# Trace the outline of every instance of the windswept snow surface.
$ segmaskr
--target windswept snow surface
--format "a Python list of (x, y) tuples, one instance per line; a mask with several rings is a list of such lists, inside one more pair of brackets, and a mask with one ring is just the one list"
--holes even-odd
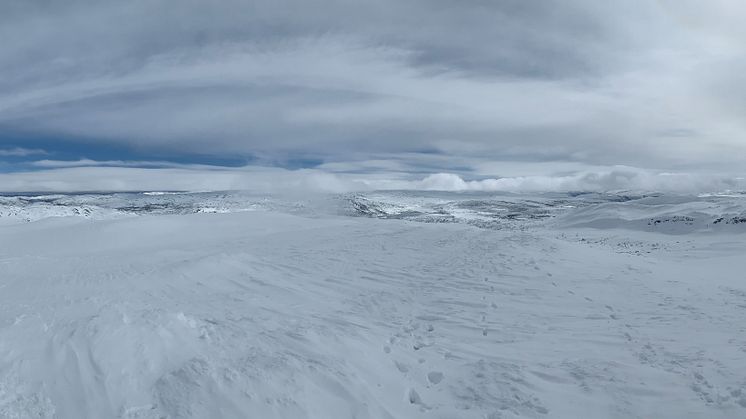
[(670, 196), (655, 194), (556, 194), (535, 196), (388, 192), (375, 194), (335, 196), (304, 202), (234, 193), (154, 194), (25, 195), (0, 197), (0, 349), (0, 418), (574, 418), (746, 418), (746, 223), (744, 195)]

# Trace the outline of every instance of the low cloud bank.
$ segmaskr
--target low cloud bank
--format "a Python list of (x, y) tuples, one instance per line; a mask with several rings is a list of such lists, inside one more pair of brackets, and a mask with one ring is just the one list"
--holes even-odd
[(31, 149), (19, 147), (14, 147), (12, 148), (0, 148), (0, 157), (26, 157), (36, 155), (45, 155), (48, 153), (44, 150), (38, 149)]
[(249, 190), (261, 193), (286, 192), (344, 192), (370, 188), (365, 183), (348, 180), (336, 175), (308, 169), (294, 171), (276, 168), (257, 167), (236, 169), (201, 166), (190, 166), (159, 168), (92, 166), (87, 164), (82, 167), (68, 167), (26, 172), (19, 172), (0, 174), (0, 192), (32, 192), (139, 191), (196, 191)]
[(243, 190), (265, 193), (337, 193), (377, 190), (416, 190), (466, 192), (486, 192), (603, 191), (651, 191), (691, 193), (746, 190), (746, 179), (742, 177), (708, 174), (665, 173), (629, 167), (612, 167), (604, 170), (580, 171), (567, 174), (507, 177), (467, 180), (457, 174), (447, 173), (432, 174), (421, 179), (413, 179), (411, 175), (379, 173), (375, 174), (333, 173), (316, 169), (289, 170), (277, 168), (251, 166), (239, 168), (229, 168), (198, 165), (177, 165), (166, 167), (149, 167), (113, 166), (111, 161), (97, 166), (95, 162), (86, 160), (78, 167), (57, 167), (47, 162), (41, 166), (54, 167), (36, 171), (0, 174), (0, 192), (70, 192), (93, 191), (164, 191), (169, 190), (192, 191)]
[(715, 175), (680, 173), (662, 173), (633, 168), (618, 168), (607, 171), (595, 172), (582, 172), (558, 176), (529, 176), (465, 181), (459, 175), (443, 173), (431, 175), (419, 182), (413, 182), (412, 189), (451, 191), (499, 191), (522, 192), (557, 191), (595, 191), (600, 192), (625, 190), (675, 192), (705, 192), (746, 189), (746, 182), (744, 178)]

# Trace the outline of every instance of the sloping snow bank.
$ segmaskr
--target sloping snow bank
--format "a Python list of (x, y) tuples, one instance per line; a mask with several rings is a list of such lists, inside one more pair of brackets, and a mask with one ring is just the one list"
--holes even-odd
[(570, 230), (496, 231), (455, 224), (433, 224), (362, 218), (309, 218), (257, 211), (243, 213), (148, 216), (96, 221), (79, 218), (52, 218), (24, 224), (0, 226), (0, 417), (9, 418), (577, 418), (582, 417), (731, 418), (746, 415), (746, 334), (744, 237), (740, 235), (689, 235), (689, 246), (673, 246), (681, 237), (651, 233), (618, 232), (614, 234), (641, 234), (672, 245), (644, 256), (617, 252), (607, 246), (589, 245), (603, 231), (575, 229), (584, 240), (568, 240)]

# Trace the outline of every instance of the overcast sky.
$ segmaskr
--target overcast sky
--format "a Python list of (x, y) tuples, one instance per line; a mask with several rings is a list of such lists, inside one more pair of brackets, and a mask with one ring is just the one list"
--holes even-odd
[(744, 173), (746, 158), (746, 2), (739, 0), (532, 0), (260, 0), (94, 0), (2, 0), (0, 10), (0, 172), (41, 170), (33, 176), (54, 176), (73, 167), (161, 167), (188, 171), (198, 165), (229, 166), (275, 166), (287, 169), (310, 169), (322, 173), (421, 178), (438, 173), (454, 173), (467, 180), (509, 176), (564, 175), (621, 166), (635, 170), (683, 173)]

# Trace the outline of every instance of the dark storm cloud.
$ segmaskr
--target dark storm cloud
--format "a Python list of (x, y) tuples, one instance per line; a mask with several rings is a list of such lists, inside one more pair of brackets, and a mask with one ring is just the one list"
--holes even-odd
[(588, 0), (492, 1), (415, 0), (401, 1), (282, 0), (249, 2), (233, 0), (35, 1), (6, 0), (0, 6), (0, 126), (15, 131), (87, 142), (92, 146), (114, 144), (160, 155), (187, 153), (220, 156), (251, 156), (277, 162), (295, 155), (330, 162), (381, 160), (402, 161), (401, 156), (424, 155), (409, 159), (413, 170), (432, 153), (461, 161), (463, 168), (485, 167), (485, 161), (557, 161), (673, 168), (739, 165), (745, 150), (746, 115), (743, 104), (744, 33), (738, 17), (745, 17), (744, 7), (737, 1), (695, 2), (652, 1), (602, 2)]

